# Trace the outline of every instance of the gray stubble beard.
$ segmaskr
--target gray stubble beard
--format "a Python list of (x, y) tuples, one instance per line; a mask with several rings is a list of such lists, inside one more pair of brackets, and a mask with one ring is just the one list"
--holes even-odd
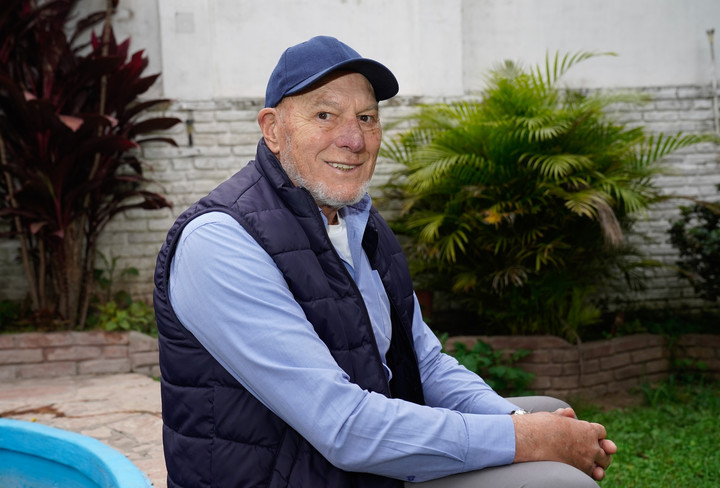
[(304, 188), (310, 193), (318, 206), (325, 206), (336, 209), (339, 209), (359, 202), (369, 190), (370, 181), (369, 180), (364, 183), (352, 199), (340, 199), (332, 195), (332, 188), (324, 183), (320, 182), (309, 181), (302, 177), (297, 169), (297, 165), (291, 154), (292, 143), (289, 135), (286, 135), (286, 143), (287, 151), (281, 151), (278, 158), (287, 175), (296, 186)]

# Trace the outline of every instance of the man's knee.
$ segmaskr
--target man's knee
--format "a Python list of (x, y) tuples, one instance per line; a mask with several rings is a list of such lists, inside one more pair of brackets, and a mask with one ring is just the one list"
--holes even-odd
[(476, 488), (494, 487), (499, 488), (598, 488), (597, 483), (589, 476), (576, 468), (564, 463), (548, 461), (539, 461), (513, 464), (506, 466), (495, 473), (494, 482), (488, 485), (482, 484)]
[(405, 488), (546, 488), (598, 488), (597, 483), (590, 477), (578, 469), (563, 463), (546, 461), (540, 462), (528, 462), (488, 468), (478, 471), (465, 473), (418, 484), (406, 483)]
[(542, 465), (537, 467), (537, 471), (533, 480), (522, 486), (524, 488), (598, 488), (598, 484), (591, 477), (579, 470), (569, 465), (558, 462), (543, 462), (539, 463), (527, 463), (531, 469), (534, 464)]
[(527, 396), (523, 397), (511, 397), (506, 399), (521, 408), (522, 408), (530, 412), (541, 412), (539, 411), (552, 412), (561, 408), (567, 408), (571, 406), (563, 401), (553, 397), (545, 396)]

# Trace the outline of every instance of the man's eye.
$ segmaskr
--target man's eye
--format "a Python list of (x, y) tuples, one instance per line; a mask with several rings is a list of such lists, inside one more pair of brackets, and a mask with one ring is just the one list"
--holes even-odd
[(330, 118), (330, 114), (326, 112), (322, 112), (318, 113), (317, 117), (322, 120), (327, 120)]
[(371, 115), (363, 115), (359, 116), (359, 118), (362, 122), (371, 123), (375, 121), (375, 117)]

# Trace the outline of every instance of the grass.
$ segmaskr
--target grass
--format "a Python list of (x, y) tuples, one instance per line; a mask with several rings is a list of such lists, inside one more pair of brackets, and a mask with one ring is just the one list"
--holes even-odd
[(605, 479), (600, 484), (601, 488), (663, 488), (712, 488), (720, 487), (720, 422), (720, 384), (697, 382), (688, 383), (677, 379), (671, 379), (656, 387), (642, 387), (646, 405), (602, 412), (598, 407), (580, 407), (578, 414), (582, 418), (601, 423), (608, 429), (608, 437), (615, 441), (619, 448)]

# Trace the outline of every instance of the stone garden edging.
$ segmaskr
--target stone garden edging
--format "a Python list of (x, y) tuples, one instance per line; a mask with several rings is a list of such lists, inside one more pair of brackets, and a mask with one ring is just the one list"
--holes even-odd
[(707, 367), (707, 373), (720, 379), (720, 335), (704, 334), (687, 334), (679, 337), (671, 348), (666, 337), (652, 334), (638, 334), (628, 336), (573, 345), (559, 337), (551, 336), (464, 336), (448, 338), (446, 345), (450, 346), (459, 341), (471, 348), (478, 338), (489, 344), (496, 350), (509, 350), (526, 349), (533, 352), (516, 364), (520, 368), (535, 375), (530, 387), (536, 393), (566, 399), (576, 397), (596, 398), (608, 394), (626, 391), (645, 383), (654, 383), (667, 377), (671, 371), (671, 355), (674, 350), (677, 359), (686, 359), (703, 362)]
[[(667, 377), (671, 370), (671, 348), (666, 337), (649, 334), (634, 335), (573, 345), (559, 337), (549, 336), (460, 336), (447, 338), (448, 347), (459, 341), (472, 348), (477, 339), (481, 339), (497, 350), (527, 349), (533, 351), (516, 365), (535, 375), (530, 388), (536, 393), (566, 399), (579, 396), (594, 397), (629, 390), (642, 384), (655, 382)], [(119, 374), (133, 372), (159, 378), (157, 339), (137, 332), (117, 332), (89, 331), (9, 334), (0, 335), (0, 380), (23, 378), (69, 376), (87, 374)], [(672, 348), (677, 358), (703, 362), (707, 367), (707, 373), (720, 379), (720, 335), (704, 334), (686, 334), (677, 339)]]
[(20, 378), (70, 376), (86, 374), (118, 374), (134, 372), (156, 377), (160, 377), (157, 339), (138, 332), (113, 332), (97, 331), (77, 332), (62, 332), (7, 334), (0, 335), (0, 381)]

